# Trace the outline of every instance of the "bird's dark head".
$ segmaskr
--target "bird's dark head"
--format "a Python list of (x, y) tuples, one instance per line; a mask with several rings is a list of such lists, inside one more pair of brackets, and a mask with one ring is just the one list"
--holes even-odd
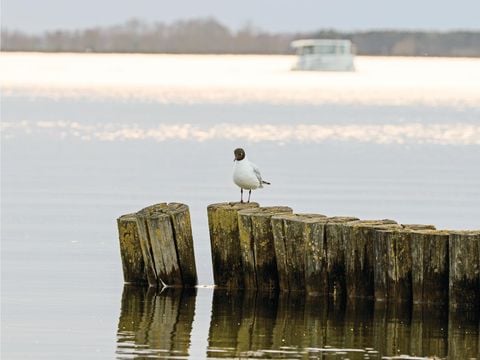
[(245, 157), (245, 152), (242, 148), (238, 148), (234, 150), (234, 154), (235, 156), (234, 161), (240, 161), (244, 159)]

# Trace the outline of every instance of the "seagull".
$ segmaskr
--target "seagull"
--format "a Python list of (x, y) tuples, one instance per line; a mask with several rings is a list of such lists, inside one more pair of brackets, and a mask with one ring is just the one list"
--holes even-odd
[(233, 180), (236, 185), (240, 187), (241, 191), (241, 203), (243, 203), (243, 190), (249, 190), (248, 201), (246, 202), (250, 202), (251, 190), (259, 188), (263, 188), (263, 184), (271, 184), (268, 182), (263, 180), (260, 172), (257, 166), (249, 161), (246, 157), (245, 151), (241, 147), (234, 150), (235, 159), (234, 157), (234, 163)]

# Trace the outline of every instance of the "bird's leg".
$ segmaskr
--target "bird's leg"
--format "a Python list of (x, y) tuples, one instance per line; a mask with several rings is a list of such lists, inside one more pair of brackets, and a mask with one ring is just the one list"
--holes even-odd
[(243, 188), (241, 188), (241, 201), (239, 202), (243, 203)]
[(250, 202), (251, 190), (252, 189), (249, 190), (248, 201), (247, 200), (248, 204)]

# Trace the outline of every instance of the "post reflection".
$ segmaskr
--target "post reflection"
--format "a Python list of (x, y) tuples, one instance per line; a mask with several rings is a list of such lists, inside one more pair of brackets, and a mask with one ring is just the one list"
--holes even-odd
[(478, 358), (478, 314), (455, 312), (453, 317), (446, 307), (425, 306), (396, 303), (377, 302), (357, 299), (346, 304), (338, 303), (328, 298), (307, 296), (302, 293), (295, 293), (275, 295), (271, 294), (215, 290), (214, 294), (207, 352), (208, 358), (297, 358), (380, 359), (384, 357), (392, 358), (408, 355), (412, 357), (467, 358)]
[[(341, 303), (328, 298), (307, 296), (303, 293), (280, 294), (264, 292), (234, 291), (206, 288), (195, 290), (165, 289), (161, 292), (151, 289), (130, 287), (126, 286), (124, 290), (117, 336), (117, 358), (187, 358), (194, 353), (210, 358), (288, 358), (369, 359), (393, 358), (401, 356), (466, 359), (479, 357), (479, 311), (467, 312), (440, 306), (428, 306), (358, 300)], [(194, 319), (196, 301), (198, 314), (205, 314)], [(213, 290), (213, 300), (211, 304), (209, 299)], [(195, 291), (203, 292), (198, 298)], [(196, 338), (192, 341), (192, 328)], [(198, 344), (192, 349), (191, 343)]]
[(120, 316), (117, 334), (117, 358), (133, 358), (171, 356), (185, 357), (189, 355), (190, 339), (195, 308), (196, 289), (182, 289), (166, 288), (161, 291), (153, 288), (136, 287), (125, 285), (123, 291)]

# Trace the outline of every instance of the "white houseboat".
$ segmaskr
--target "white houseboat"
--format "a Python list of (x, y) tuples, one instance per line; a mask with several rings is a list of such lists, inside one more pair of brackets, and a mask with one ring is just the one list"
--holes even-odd
[(328, 39), (304, 39), (291, 42), (291, 46), (295, 48), (298, 56), (298, 59), (292, 70), (314, 70), (337, 71), (354, 71), (354, 58), (352, 42), (350, 40)]

